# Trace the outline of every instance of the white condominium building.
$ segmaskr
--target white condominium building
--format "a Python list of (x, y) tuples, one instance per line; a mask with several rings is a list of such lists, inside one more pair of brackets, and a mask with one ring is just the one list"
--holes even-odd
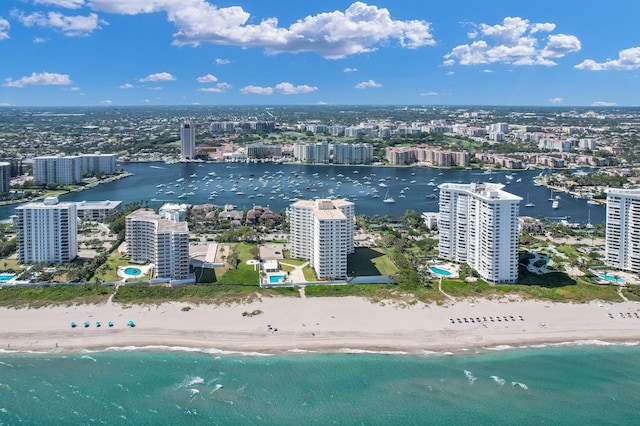
[(18, 254), (18, 263), (25, 264), (42, 263), (47, 264), (71, 262), (77, 255), (78, 250), (77, 235), (77, 224), (76, 203), (70, 202), (60, 203), (56, 197), (47, 197), (41, 202), (31, 202), (16, 208), (17, 217), (16, 221)]
[(186, 222), (177, 222), (167, 219), (155, 214), (153, 210), (145, 209), (139, 209), (126, 217), (126, 233), (127, 253), (133, 262), (155, 264), (156, 278), (165, 278), (173, 280), (180, 280), (189, 278), (189, 242), (188, 227)]
[(181, 124), (181, 160), (191, 160), (195, 159), (195, 128), (194, 124), (190, 121), (186, 121)]
[(640, 189), (615, 189), (611, 188), (606, 190), (607, 196), (605, 248), (605, 263), (612, 268), (634, 272), (640, 272)]
[(439, 250), (441, 258), (467, 264), (476, 270), (483, 279), (490, 283), (515, 283), (518, 278), (518, 226), (519, 204), (522, 198), (503, 191), (504, 185), (487, 183), (455, 184), (451, 182), (440, 185), (440, 215), (438, 227), (440, 231)]
[(77, 156), (41, 156), (33, 159), (33, 165), (34, 181), (41, 182), (50, 182), (65, 185), (72, 185), (81, 182), (81, 159)]
[(345, 279), (347, 275), (347, 255), (354, 252), (354, 204), (345, 200), (336, 200), (321, 199), (317, 200), (303, 200), (295, 202), (290, 208), (291, 248), (291, 257), (309, 260), (314, 268), (318, 279)]

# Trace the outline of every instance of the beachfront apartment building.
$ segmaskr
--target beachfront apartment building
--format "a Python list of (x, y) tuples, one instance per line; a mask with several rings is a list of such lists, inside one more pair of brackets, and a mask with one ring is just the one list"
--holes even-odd
[(483, 279), (490, 283), (516, 283), (518, 278), (518, 227), (519, 205), (522, 198), (502, 190), (505, 185), (490, 183), (474, 183), (468, 184), (444, 183), (439, 186), (440, 191), (439, 230), (440, 234), (439, 245), (439, 254), (441, 258), (467, 264), (478, 272)]
[(77, 233), (77, 222), (76, 203), (70, 202), (59, 202), (58, 197), (48, 197), (41, 201), (28, 203), (16, 208), (16, 214), (15, 225), (17, 233), (17, 241), (18, 263), (23, 264), (32, 264), (36, 263), (51, 264), (60, 264), (70, 262), (77, 257), (78, 250)]
[(138, 209), (126, 217), (125, 234), (127, 249), (127, 253), (132, 261), (138, 263), (154, 263), (156, 277), (161, 279), (182, 280), (189, 278), (189, 243), (188, 226), (186, 222), (178, 222), (163, 217), (148, 209)]
[(605, 261), (606, 265), (613, 268), (637, 273), (640, 272), (640, 189), (624, 189), (610, 188), (605, 191), (607, 195), (605, 243)]
[(317, 199), (319, 200), (300, 200), (290, 206), (290, 235), (291, 257), (308, 260), (315, 270), (317, 278), (321, 280), (342, 279), (347, 279), (347, 255), (354, 252), (354, 234), (355, 218), (354, 203), (344, 200)]
[(181, 160), (186, 161), (195, 159), (195, 128), (194, 124), (190, 121), (186, 121), (181, 124), (181, 129), (180, 133), (181, 137)]

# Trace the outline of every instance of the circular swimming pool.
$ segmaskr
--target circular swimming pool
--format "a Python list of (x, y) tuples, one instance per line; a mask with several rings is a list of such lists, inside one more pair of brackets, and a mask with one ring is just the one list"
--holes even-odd
[(142, 275), (142, 270), (138, 268), (134, 267), (128, 267), (124, 269), (124, 273), (130, 276), (135, 277)]

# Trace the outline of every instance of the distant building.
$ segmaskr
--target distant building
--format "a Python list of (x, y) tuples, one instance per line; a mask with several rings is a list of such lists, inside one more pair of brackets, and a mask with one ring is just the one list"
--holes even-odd
[(7, 162), (0, 162), (0, 197), (5, 197), (9, 194), (10, 190), (11, 170), (11, 163)]
[(40, 182), (53, 183), (64, 185), (73, 185), (81, 182), (81, 161), (79, 156), (41, 156), (33, 159), (33, 165), (34, 181)]
[(81, 170), (82, 173), (87, 173), (91, 175), (111, 175), (116, 173), (116, 158), (115, 154), (80, 154)]
[(333, 143), (333, 164), (371, 164), (373, 157), (373, 146), (370, 144), (359, 143), (355, 144), (337, 143)]
[(127, 253), (133, 262), (142, 263), (152, 263), (155, 267), (155, 274), (157, 278), (176, 280), (183, 280), (189, 278), (189, 242), (188, 227), (186, 222), (177, 222), (163, 218), (148, 209), (139, 209), (127, 216), (125, 233), (126, 237)]
[(250, 159), (277, 159), (282, 158), (282, 145), (266, 145), (261, 142), (255, 144), (249, 145), (247, 151), (247, 157)]
[(291, 257), (309, 260), (314, 269), (319, 280), (347, 278), (347, 255), (354, 252), (354, 225), (355, 215), (353, 203), (345, 200), (336, 200), (321, 199), (317, 200), (304, 200), (298, 201), (291, 205), (290, 214), (290, 229)]
[(121, 203), (121, 201), (111, 201), (107, 200), (105, 201), (82, 201), (76, 203), (77, 215), (78, 219), (98, 221), (115, 212), (118, 207)]
[(18, 262), (22, 264), (45, 263), (43, 264), (68, 263), (75, 259), (78, 252), (76, 203), (70, 202), (60, 203), (56, 197), (47, 197), (41, 202), (31, 202), (16, 208), (16, 220), (18, 255)]
[(316, 144), (302, 143), (298, 143), (294, 144), (294, 155), (295, 159), (303, 163), (322, 163), (326, 164), (329, 163), (329, 144), (325, 142), (314, 143)]
[(440, 231), (439, 250), (441, 258), (467, 264), (476, 270), (483, 279), (490, 283), (516, 283), (518, 278), (518, 222), (520, 197), (513, 195), (502, 190), (503, 184), (480, 183), (462, 184), (445, 183), (440, 185), (440, 214), (438, 226)]
[(181, 160), (191, 160), (195, 159), (195, 128), (194, 124), (190, 121), (186, 121), (181, 124)]
[(610, 267), (637, 273), (640, 272), (640, 189), (618, 189), (610, 188), (605, 191), (607, 195), (605, 243), (605, 263)]

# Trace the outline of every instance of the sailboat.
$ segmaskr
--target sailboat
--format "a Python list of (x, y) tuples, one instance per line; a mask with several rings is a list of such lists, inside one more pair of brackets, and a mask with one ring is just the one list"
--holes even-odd
[(527, 204), (526, 202), (525, 207), (535, 207), (535, 204), (531, 202), (530, 202), (529, 198), (529, 194), (527, 194)]
[(390, 198), (389, 191), (388, 189), (384, 199), (383, 200), (384, 203), (395, 203), (395, 199), (391, 197)]

